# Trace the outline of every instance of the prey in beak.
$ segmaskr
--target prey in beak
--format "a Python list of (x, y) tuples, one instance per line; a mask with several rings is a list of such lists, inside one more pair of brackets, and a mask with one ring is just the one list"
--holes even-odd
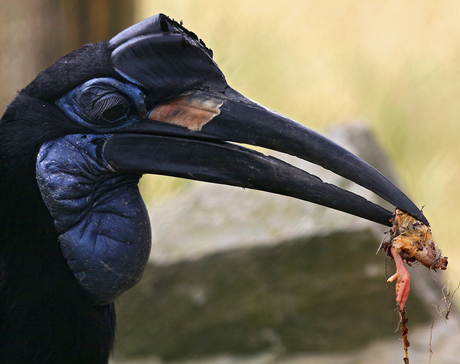
[(322, 181), (317, 177), (277, 159), (244, 147), (240, 144), (258, 146), (292, 155), (321, 166), (370, 190), (394, 206), (429, 226), (428, 221), (414, 203), (388, 179), (371, 166), (353, 154), (312, 130), (286, 117), (264, 107), (238, 93), (227, 84), (224, 76), (212, 58), (212, 52), (192, 33), (176, 22), (161, 14), (137, 24), (120, 33), (108, 43), (112, 49), (111, 61), (116, 71), (124, 78), (141, 88), (145, 94), (145, 108), (140, 121), (116, 130), (103, 146), (103, 155), (113, 170), (121, 172), (160, 174), (261, 190), (297, 198), (346, 212), (390, 227), (391, 212), (357, 195)]

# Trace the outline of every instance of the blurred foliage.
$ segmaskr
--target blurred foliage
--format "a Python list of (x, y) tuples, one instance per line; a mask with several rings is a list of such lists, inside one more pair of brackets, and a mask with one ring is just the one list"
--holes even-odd
[(359, 119), (368, 123), (394, 162), (403, 188), (418, 206), (425, 206), (424, 211), (431, 224), (435, 238), (450, 262), (447, 277), (456, 285), (460, 278), (460, 248), (456, 247), (456, 227), (460, 225), (460, 164), (458, 160), (460, 144), (457, 140), (460, 136), (460, 68), (460, 3), (452, 1), (407, 0), (345, 1), (340, 0), (312, 1), (298, 0), (280, 1), (203, 0), (199, 2), (188, 0), (138, 0), (137, 20), (162, 12), (184, 23), (187, 28), (197, 33), (214, 52), (214, 58), (226, 76), (230, 85), (247, 96), (316, 130), (323, 131), (331, 125)]

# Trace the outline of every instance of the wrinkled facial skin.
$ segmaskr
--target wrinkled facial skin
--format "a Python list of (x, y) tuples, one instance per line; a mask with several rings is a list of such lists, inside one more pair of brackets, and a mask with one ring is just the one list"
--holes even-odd
[(60, 248), (68, 265), (89, 299), (96, 305), (103, 305), (112, 302), (139, 281), (145, 268), (150, 253), (151, 233), (148, 215), (137, 186), (140, 174), (115, 173), (102, 156), (103, 144), (113, 135), (109, 133), (139, 121), (145, 113), (142, 91), (134, 85), (121, 83), (113, 79), (103, 78), (89, 81), (78, 87), (62, 97), (56, 104), (73, 121), (96, 132), (102, 132), (108, 134), (88, 135), (79, 134), (69, 135), (43, 144), (38, 155), (36, 167), (37, 182), (43, 199), (54, 220), (55, 227), (59, 235)]

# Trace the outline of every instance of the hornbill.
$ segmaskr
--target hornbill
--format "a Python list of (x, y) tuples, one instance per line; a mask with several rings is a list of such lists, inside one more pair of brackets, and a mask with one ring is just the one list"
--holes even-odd
[(246, 98), (230, 87), (212, 57), (212, 53), (196, 35), (162, 13), (131, 26), (108, 41), (87, 45), (65, 56), (38, 75), (9, 105), (0, 122), (0, 361), (5, 364), (32, 363), (107, 363), (114, 341), (115, 318), (114, 301), (140, 280), (149, 256), (150, 244), (150, 228), (147, 212), (136, 184), (143, 173), (160, 174), (261, 190), (293, 197), (343, 211), (385, 225), (390, 225), (391, 212), (359, 196), (339, 188), (282, 161), (248, 148), (244, 144), (263, 147), (296, 156), (319, 165), (361, 185), (424, 223), (429, 224), (419, 209), (392, 183), (375, 169), (351, 153), (311, 130)]

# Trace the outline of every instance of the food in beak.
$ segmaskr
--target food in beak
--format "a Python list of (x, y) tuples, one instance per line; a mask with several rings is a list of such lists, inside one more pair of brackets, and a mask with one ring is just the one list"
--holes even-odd
[(410, 344), (407, 338), (408, 329), (406, 325), (407, 321), (405, 314), (405, 304), (408, 298), (410, 289), (410, 276), (405, 266), (404, 259), (409, 266), (414, 262), (419, 262), (430, 269), (436, 270), (437, 269), (446, 270), (448, 262), (447, 257), (442, 257), (441, 252), (433, 241), (431, 231), (429, 227), (411, 216), (396, 208), (395, 213), (391, 221), (390, 237), (389, 241), (383, 242), (382, 246), (386, 253), (395, 260), (396, 268), (396, 273), (386, 280), (389, 282), (396, 280), (396, 300), (399, 312), (403, 343), (406, 356), (404, 362), (409, 364), (408, 349)]
[(387, 282), (391, 282), (397, 279), (396, 288), (396, 300), (399, 306), (399, 310), (403, 311), (409, 294), (410, 286), (410, 279), (409, 274), (404, 264), (404, 259), (409, 266), (416, 261), (433, 270), (439, 269), (446, 270), (448, 262), (447, 257), (442, 257), (440, 251), (433, 240), (430, 228), (426, 225), (398, 209), (396, 209), (392, 219), (392, 227), (390, 230), (390, 240), (383, 243), (383, 248), (395, 261), (397, 272), (389, 278)]

